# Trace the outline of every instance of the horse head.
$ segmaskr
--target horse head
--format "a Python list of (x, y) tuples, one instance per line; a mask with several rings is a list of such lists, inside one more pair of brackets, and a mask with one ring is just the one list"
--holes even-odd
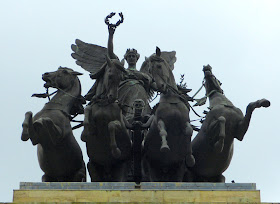
[(72, 88), (74, 84), (76, 79), (77, 79), (77, 75), (82, 75), (82, 74), (73, 70), (69, 68), (63, 67), (59, 67), (57, 71), (51, 72), (47, 72), (42, 75), (42, 79), (46, 82), (44, 85), (44, 87), (48, 88), (50, 87), (59, 89), (64, 90)]
[(118, 90), (119, 84), (123, 77), (123, 73), (127, 72), (126, 71), (123, 65), (119, 60), (115, 59), (109, 59), (106, 55), (106, 64), (105, 71), (103, 77), (103, 84), (107, 98), (108, 98), (109, 102), (114, 102), (118, 97)]
[(212, 67), (208, 64), (209, 65), (203, 66), (204, 77), (205, 81), (205, 87), (207, 96), (209, 96), (213, 93), (215, 92), (219, 92), (219, 93), (223, 94), (223, 90), (221, 89), (221, 85), (222, 83), (213, 75), (212, 71)]
[(149, 72), (154, 80), (157, 88), (159, 92), (166, 93), (169, 88), (171, 87), (175, 89), (177, 89), (177, 88), (173, 74), (171, 69), (169, 65), (165, 60), (165, 59), (161, 57), (161, 51), (157, 46), (156, 50), (156, 54), (154, 54), (147, 59), (149, 64)]
[(50, 87), (58, 89), (61, 94), (56, 95), (51, 101), (56, 102), (56, 100), (60, 100), (61, 95), (64, 95), (63, 102), (61, 103), (71, 103), (72, 105), (67, 104), (67, 107), (70, 107), (69, 113), (72, 115), (78, 114), (82, 114), (84, 110), (82, 104), (85, 104), (85, 100), (81, 95), (81, 85), (79, 80), (77, 76), (82, 74), (71, 69), (66, 67), (60, 67), (56, 70), (58, 71), (51, 72), (47, 72), (42, 75), (42, 79), (46, 82), (44, 85), (45, 89)]

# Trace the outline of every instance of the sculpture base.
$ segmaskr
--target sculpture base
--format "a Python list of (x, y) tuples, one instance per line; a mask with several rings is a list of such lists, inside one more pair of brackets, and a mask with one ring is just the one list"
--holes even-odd
[(20, 183), (20, 190), (14, 190), (13, 202), (17, 203), (22, 202), (137, 202), (152, 202), (156, 203), (175, 202), (185, 203), (192, 202), (217, 203), (215, 202), (224, 203), (232, 202), (239, 203), (260, 203), (260, 191), (256, 189), (256, 184), (224, 183), (189, 183), (145, 182), (138, 185), (134, 183), (115, 182), (101, 183), (97, 182), (91, 183), (49, 183)]

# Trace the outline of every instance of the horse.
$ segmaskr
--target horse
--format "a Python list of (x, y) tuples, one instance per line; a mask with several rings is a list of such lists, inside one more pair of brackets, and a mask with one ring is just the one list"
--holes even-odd
[(127, 129), (125, 125), (124, 118), (121, 105), (118, 100), (118, 87), (123, 75), (126, 71), (121, 63), (115, 59), (110, 59), (106, 56), (106, 62), (99, 71), (97, 75), (98, 75), (96, 82), (96, 93), (90, 103), (85, 109), (84, 129), (81, 137), (84, 142), (86, 142), (87, 152), (89, 159), (88, 165), (87, 165), (92, 182), (95, 181), (126, 181), (131, 154), (131, 140)]
[(229, 167), (233, 154), (234, 142), (234, 138), (242, 141), (246, 132), (248, 129), (252, 113), (255, 108), (266, 107), (270, 107), (270, 102), (265, 99), (258, 100), (254, 102), (249, 103), (246, 110), (246, 115), (244, 116), (241, 110), (233, 105), (231, 101), (223, 94), (223, 91), (220, 86), (221, 84), (217, 78), (213, 75), (211, 65), (203, 66), (206, 94), (210, 103), (210, 111), (206, 114), (206, 118), (203, 122), (200, 130), (192, 142), (192, 146), (193, 154), (196, 160), (195, 164), (187, 174), (189, 178), (185, 178), (189, 181), (200, 182), (225, 182), (225, 177), (221, 174)]
[(171, 69), (168, 63), (161, 56), (161, 52), (159, 48), (157, 48), (156, 53), (148, 58), (149, 64), (149, 71), (154, 81), (159, 92), (161, 93), (159, 102), (156, 107), (152, 123), (144, 140), (144, 148), (143, 165), (145, 173), (151, 181), (182, 181), (186, 165), (190, 167), (194, 165), (195, 160), (192, 154), (191, 142), (191, 138), (193, 130), (190, 124), (189, 111), (188, 103), (183, 99), (179, 92)]
[(38, 159), (40, 167), (44, 173), (42, 177), (42, 182), (79, 182), (86, 181), (86, 171), (81, 150), (75, 138), (74, 138), (70, 122), (71, 115), (84, 112), (83, 111), (82, 103), (84, 102), (81, 93), (81, 87), (80, 82), (77, 76), (82, 74), (69, 68), (63, 67), (59, 67), (57, 71), (44, 73), (42, 79), (46, 82), (43, 87), (47, 88), (51, 87), (57, 89), (57, 92), (48, 103), (46, 103), (42, 110), (33, 116), (32, 111), (26, 112), (24, 121), (22, 125), (23, 129), (21, 139), (23, 141), (30, 139), (33, 145), (37, 145)]

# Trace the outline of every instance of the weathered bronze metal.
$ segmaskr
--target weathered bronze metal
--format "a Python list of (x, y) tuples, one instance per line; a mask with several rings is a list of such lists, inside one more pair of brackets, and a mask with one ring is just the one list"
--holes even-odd
[[(38, 145), (38, 157), (40, 166), (44, 173), (41, 181), (86, 181), (86, 172), (81, 150), (72, 133), (72, 129), (85, 126), (80, 139), (86, 143), (89, 160), (87, 167), (92, 181), (133, 181), (137, 183), (145, 181), (190, 182), (226, 182), (223, 173), (230, 164), (233, 153), (233, 142), (235, 137), (241, 142), (249, 126), (252, 113), (255, 108), (270, 107), (270, 101), (263, 99), (248, 104), (245, 117), (224, 95), (218, 79), (214, 76), (210, 65), (204, 66), (204, 84), (206, 91), (206, 96), (197, 101), (197, 105), (203, 105), (209, 98), (210, 108), (200, 129), (190, 125), (189, 113), (192, 108), (188, 102), (195, 100), (187, 95), (191, 90), (183, 83), (184, 75), (182, 75), (180, 85), (176, 84), (174, 76), (172, 72), (176, 61), (176, 52), (163, 52), (157, 47), (156, 53), (145, 59), (139, 71), (135, 68), (140, 55), (136, 49), (128, 49), (121, 61), (114, 52), (113, 43), (113, 37), (116, 29), (124, 20), (123, 14), (119, 13), (120, 20), (114, 24), (109, 21), (116, 13), (111, 13), (105, 19), (109, 34), (107, 48), (87, 43), (77, 39), (71, 47), (73, 51), (72, 56), (78, 65), (90, 73), (90, 77), (96, 81), (85, 97), (81, 97), (81, 87), (78, 77), (79, 73), (67, 68), (60, 67), (57, 71), (43, 74), (44, 86), (56, 88), (57, 92), (41, 111), (33, 117), (32, 112), (27, 112), (23, 124), (22, 141), (30, 139), (33, 145)], [(85, 114), (83, 123), (71, 129), (70, 121), (78, 114)], [(155, 90), (160, 94), (159, 102), (152, 110), (149, 102)], [(33, 94), (37, 97), (48, 98), (53, 94)], [(193, 129), (200, 131), (191, 143)], [(83, 105), (85, 100), (89, 101), (84, 112)], [(125, 59), (129, 66), (124, 69)]]
[(33, 145), (37, 145), (38, 157), (39, 163), (42, 170), (45, 173), (42, 178), (42, 182), (56, 182), (54, 181), (65, 182), (73, 181), (77, 182), (86, 181), (86, 171), (81, 149), (73, 135), (70, 123), (71, 116), (79, 113), (83, 113), (83, 108), (82, 103), (85, 101), (81, 95), (81, 87), (80, 82), (77, 76), (81, 74), (68, 68), (60, 67), (57, 71), (44, 73), (42, 78), (46, 82), (44, 86), (47, 88), (52, 87), (58, 89), (56, 95), (47, 103), (45, 105), (42, 110), (33, 116), (32, 112), (27, 112), (25, 115), (25, 119), (22, 125), (23, 129), (21, 138), (24, 142), (30, 139)]
[(157, 90), (161, 92), (160, 100), (154, 112), (154, 118), (144, 142), (144, 159), (147, 169), (144, 169), (149, 177), (150, 181), (182, 181), (186, 167), (185, 163), (189, 167), (193, 167), (195, 160), (192, 154), (191, 142), (191, 138), (193, 130), (190, 124), (189, 113), (189, 106), (182, 96), (177, 87), (171, 68), (164, 58), (161, 57), (161, 51), (157, 47), (156, 54), (147, 59), (150, 65), (149, 70), (156, 84)]
[(248, 129), (252, 114), (255, 108), (266, 107), (270, 107), (270, 101), (263, 99), (250, 103), (247, 107), (245, 117), (240, 109), (234, 106), (230, 100), (226, 98), (220, 86), (221, 84), (219, 80), (213, 75), (211, 65), (203, 66), (206, 94), (210, 103), (209, 110), (199, 132), (192, 142), (193, 154), (196, 160), (194, 167), (190, 168), (191, 175), (186, 176), (186, 181), (205, 182), (225, 182), (225, 177), (221, 174), (229, 167), (233, 153), (234, 138), (242, 141), (246, 132)]
[(118, 101), (118, 86), (123, 77), (123, 75), (126, 71), (118, 60), (112, 60), (107, 57), (107, 62), (102, 67), (102, 74), (99, 75), (95, 83), (96, 88), (99, 92), (91, 101), (91, 103), (87, 106), (85, 110), (84, 129), (81, 137), (84, 142), (86, 142), (87, 152), (90, 159), (88, 165), (88, 169), (91, 177), (91, 181), (126, 181), (127, 179), (129, 164), (131, 156), (131, 140), (125, 125), (121, 107)]

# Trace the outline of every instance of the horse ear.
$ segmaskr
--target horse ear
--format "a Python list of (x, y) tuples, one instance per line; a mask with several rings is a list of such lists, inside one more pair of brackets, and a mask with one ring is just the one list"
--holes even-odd
[(147, 69), (146, 67), (146, 70), (149, 72), (147, 73), (151, 73), (151, 62), (150, 58), (146, 57), (145, 58), (144, 64), (145, 62), (146, 64)]
[(125, 73), (127, 73), (127, 70), (122, 66), (118, 64), (116, 64), (116, 68)]
[(159, 58), (161, 54), (161, 52), (160, 48), (156, 47), (156, 54)]
[(113, 66), (112, 63), (111, 59), (107, 56), (109, 55), (105, 55), (108, 66), (111, 67)]
[(124, 66), (125, 65), (125, 61), (124, 57), (121, 61), (122, 66)]
[(75, 71), (73, 71), (70, 73), (76, 76), (79, 75), (84, 75), (82, 73)]

